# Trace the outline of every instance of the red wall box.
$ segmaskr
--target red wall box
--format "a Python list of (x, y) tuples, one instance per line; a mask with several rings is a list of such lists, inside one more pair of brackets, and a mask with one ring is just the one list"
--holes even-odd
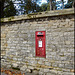
[(45, 44), (45, 34), (46, 36), (45, 31), (36, 31), (35, 34), (35, 44), (36, 52), (36, 56), (41, 57), (46, 57)]

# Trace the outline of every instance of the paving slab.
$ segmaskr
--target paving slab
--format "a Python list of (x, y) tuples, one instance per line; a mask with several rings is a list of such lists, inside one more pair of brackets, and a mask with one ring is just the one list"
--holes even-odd
[[(25, 75), (36, 75), (38, 74), (30, 73), (25, 73)], [(8, 74), (2, 73), (0, 74), (2, 75), (6, 75)]]

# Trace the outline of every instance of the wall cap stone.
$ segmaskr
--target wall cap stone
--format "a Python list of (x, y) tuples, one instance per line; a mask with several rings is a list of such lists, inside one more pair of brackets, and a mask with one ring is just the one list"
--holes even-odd
[(1, 18), (1, 22), (5, 22), (16, 21), (20, 20), (33, 19), (41, 18), (48, 17), (59, 16), (63, 15), (67, 15), (74, 14), (74, 8), (70, 8), (70, 9), (56, 10), (52, 11), (47, 11), (43, 12), (33, 13), (26, 15), (14, 16), (6, 18)]

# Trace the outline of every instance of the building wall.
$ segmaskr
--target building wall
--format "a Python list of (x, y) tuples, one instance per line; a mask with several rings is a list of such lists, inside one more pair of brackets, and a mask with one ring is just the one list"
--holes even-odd
[[(74, 65), (74, 15), (64, 15), (62, 16), (56, 16), (40, 18), (27, 20), (28, 19), (18, 21), (8, 22), (2, 23), (1, 30), (1, 64), (2, 62), (1, 67), (3, 67), (10, 68), (15, 67), (19, 68), (21, 71), (32, 72), (30, 71), (37, 73), (37, 71), (40, 75), (44, 74), (48, 75), (52, 74), (50, 75), (73, 75)], [(35, 31), (46, 31), (46, 58), (38, 57), (35, 56)]]

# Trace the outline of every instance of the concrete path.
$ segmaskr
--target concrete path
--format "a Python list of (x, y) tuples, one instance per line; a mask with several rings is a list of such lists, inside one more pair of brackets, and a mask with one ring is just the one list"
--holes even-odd
[(8, 74), (2, 73), (0, 74), (2, 75), (6, 75)]
[[(29, 73), (25, 73), (25, 75), (35, 75), (37, 74)], [(2, 75), (6, 75), (8, 74), (2, 73), (0, 74)]]

